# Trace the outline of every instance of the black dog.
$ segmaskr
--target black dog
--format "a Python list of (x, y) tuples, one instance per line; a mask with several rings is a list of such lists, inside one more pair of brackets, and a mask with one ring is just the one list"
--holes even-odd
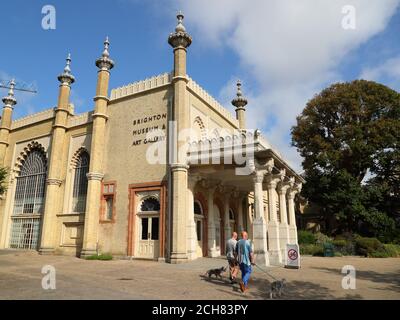
[(222, 279), (222, 275), (221, 274), (225, 272), (226, 272), (226, 267), (220, 267), (222, 268), (211, 269), (206, 272), (206, 273), (209, 277), (210, 279), (212, 275), (216, 275), (215, 276), (217, 279), (218, 277)]

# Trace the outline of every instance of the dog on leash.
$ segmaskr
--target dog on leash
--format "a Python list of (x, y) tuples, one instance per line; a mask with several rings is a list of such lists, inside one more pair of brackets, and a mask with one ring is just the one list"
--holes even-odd
[(284, 279), (280, 280), (277, 280), (271, 283), (270, 286), (270, 299), (273, 299), (274, 295), (275, 297), (277, 296), (281, 297), (283, 293), (286, 280)]
[(206, 272), (206, 276), (207, 274), (210, 279), (212, 275), (215, 275), (216, 279), (217, 278), (219, 277), (221, 280), (222, 278), (222, 273), (226, 272), (227, 267), (220, 267), (222, 268), (211, 269)]

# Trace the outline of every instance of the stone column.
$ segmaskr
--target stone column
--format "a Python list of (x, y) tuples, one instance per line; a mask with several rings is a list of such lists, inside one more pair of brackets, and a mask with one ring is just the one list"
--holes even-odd
[(286, 195), (287, 191), (290, 186), (289, 183), (280, 181), (278, 184), (278, 191), (280, 207), (280, 212), (281, 220), (279, 225), (280, 243), (281, 252), (283, 259), (282, 263), (286, 263), (286, 244), (290, 243), (289, 228), (287, 218), (287, 212)]
[(263, 192), (263, 182), (266, 171), (262, 170), (256, 170), (253, 175), (254, 189), (254, 209), (253, 232), (253, 239), (255, 259), (258, 265), (269, 265), (269, 259), (267, 245), (267, 227), (264, 215)]
[(268, 207), (270, 219), (268, 226), (268, 247), (270, 256), (270, 260), (271, 264), (277, 265), (282, 264), (282, 254), (280, 244), (280, 234), (279, 225), (277, 217), (277, 213), (276, 202), (277, 202), (276, 195), (276, 189), (278, 182), (283, 180), (285, 174), (282, 170), (278, 175), (270, 173), (267, 176), (268, 203)]
[(239, 193), (239, 201), (237, 217), (238, 217), (237, 226), (237, 230), (239, 237), (240, 235), (240, 234), (244, 229), (244, 223), (243, 206), (243, 195)]
[[(224, 202), (225, 200), (224, 207), (224, 217), (225, 223), (224, 230), (225, 240), (224, 245), (226, 246), (227, 241), (231, 238), (231, 234), (234, 230), (231, 229), (230, 222), (229, 212), (230, 206), (230, 202), (229, 204), (230, 198), (230, 193), (225, 193)], [(225, 248), (221, 248), (221, 250), (225, 251)]]
[(57, 78), (60, 82), (58, 102), (55, 112), (55, 120), (53, 126), (49, 159), (49, 167), (48, 171), (46, 192), (44, 208), (41, 242), (39, 252), (42, 254), (50, 254), (54, 253), (56, 244), (55, 241), (55, 232), (57, 228), (57, 214), (59, 210), (60, 196), (60, 186), (62, 182), (62, 178), (60, 174), (65, 163), (63, 163), (63, 149), (65, 141), (65, 135), (69, 113), (70, 86), (76, 80), (71, 73), (70, 65), (71, 59), (69, 54), (67, 58), (67, 63), (63, 73)]
[(195, 187), (199, 179), (197, 176), (189, 176), (188, 183), (188, 211), (187, 234), (187, 251), (189, 260), (193, 260), (197, 258), (196, 247), (197, 249), (196, 226), (194, 215), (194, 193)]
[(290, 243), (293, 244), (298, 244), (297, 230), (295, 212), (295, 206), (294, 201), (295, 195), (301, 191), (302, 184), (296, 184), (294, 183), (294, 179), (292, 179), (291, 183), (291, 187), (289, 188), (287, 196), (288, 201), (288, 205), (289, 215), (288, 213), (289, 221), (289, 235)]
[(114, 67), (114, 62), (110, 59), (108, 50), (109, 46), (108, 37), (104, 43), (104, 50), (102, 56), (96, 62), (96, 66), (99, 68), (97, 81), (96, 96), (94, 97), (95, 107), (94, 114), (92, 115), (93, 123), (89, 173), (87, 174), (88, 182), (86, 208), (83, 241), (83, 245), (81, 253), (82, 258), (99, 253), (98, 242), (98, 231), (100, 207), (101, 189), (101, 185), (104, 174), (103, 170), (104, 148), (105, 133), (106, 123), (108, 118), (107, 114), (108, 102), (108, 90), (110, 74), (110, 70)]
[(188, 146), (186, 140), (179, 137), (184, 131), (190, 128), (189, 108), (186, 101), (187, 91), (186, 87), (188, 80), (186, 72), (186, 57), (187, 49), (190, 45), (192, 40), (182, 23), (184, 16), (180, 12), (177, 16), (178, 22), (174, 33), (170, 34), (167, 42), (173, 47), (174, 53), (174, 68), (172, 81), (174, 91), (173, 118), (177, 134), (171, 142), (177, 148), (172, 148), (173, 150), (171, 169), (172, 188), (171, 192), (172, 210), (172, 233), (170, 263), (179, 263), (187, 261), (186, 235), (187, 215), (187, 184), (188, 176), (187, 155), (186, 151)]
[(215, 228), (214, 201), (214, 193), (216, 189), (216, 187), (212, 187), (208, 186), (208, 201), (207, 199), (208, 207), (208, 256), (211, 257), (217, 257), (218, 255), (216, 249), (216, 237)]
[(0, 166), (4, 166), (4, 162), (7, 148), (9, 144), (9, 134), (11, 129), (12, 117), (12, 113), (14, 106), (18, 103), (14, 96), (14, 92), (15, 84), (14, 80), (11, 79), (9, 92), (7, 96), (2, 99), (4, 105), (1, 119), (0, 130)]

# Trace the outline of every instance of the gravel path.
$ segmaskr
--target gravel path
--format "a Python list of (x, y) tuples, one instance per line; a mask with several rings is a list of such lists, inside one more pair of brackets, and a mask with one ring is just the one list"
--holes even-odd
[[(34, 252), (0, 251), (0, 299), (175, 299), (226, 299), (230, 300), (245, 299), (268, 299), (270, 277), (255, 267), (250, 284), (250, 290), (243, 295), (239, 290), (239, 285), (230, 285), (226, 273), (222, 280), (208, 279), (204, 274), (207, 269), (226, 265), (225, 260), (203, 258), (186, 264), (176, 265), (141, 260), (87, 261), (72, 257), (60, 256), (41, 256)], [(304, 256), (302, 260), (302, 268), (297, 270), (274, 267), (266, 268), (275, 278), (286, 278), (287, 284), (285, 292), (281, 299), (400, 299), (400, 258), (377, 259), (354, 257), (345, 257), (325, 258)], [(53, 265), (56, 270), (56, 290), (43, 290), (41, 284), (44, 275), (40, 272), (44, 265)], [(341, 268), (346, 265), (353, 265), (356, 270), (356, 290), (343, 290)]]

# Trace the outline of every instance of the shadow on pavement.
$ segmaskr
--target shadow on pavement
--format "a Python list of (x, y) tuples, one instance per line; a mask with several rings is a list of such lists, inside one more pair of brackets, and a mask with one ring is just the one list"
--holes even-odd
[[(241, 292), (239, 288), (239, 278), (234, 285), (230, 283), (229, 279), (225, 278), (222, 279), (210, 278), (204, 275), (200, 275), (201, 279), (219, 287), (215, 290), (226, 292), (236, 292), (238, 298), (257, 299), (270, 299), (270, 282), (263, 278), (251, 277), (249, 284), (249, 290), (244, 293)], [(282, 300), (323, 299), (338, 299), (332, 295), (329, 289), (318, 284), (304, 281), (288, 281), (285, 285), (282, 297), (274, 297), (274, 300)], [(361, 297), (357, 295), (349, 296), (343, 299), (361, 299)]]
[[(360, 271), (356, 269), (356, 279), (366, 280), (377, 283), (385, 284), (389, 284), (390, 286), (383, 289), (375, 288), (378, 290), (387, 290), (391, 291), (400, 292), (400, 270), (396, 271), (398, 272), (381, 273), (374, 271)], [(338, 275), (343, 276), (340, 269), (315, 267), (312, 269), (316, 269), (329, 272), (334, 273)]]

